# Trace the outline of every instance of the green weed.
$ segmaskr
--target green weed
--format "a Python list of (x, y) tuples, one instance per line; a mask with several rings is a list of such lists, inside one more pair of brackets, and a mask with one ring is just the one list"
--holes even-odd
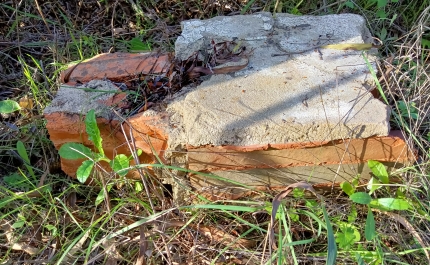
[(12, 113), (21, 109), (19, 105), (16, 101), (12, 100), (2, 100), (4, 101), (0, 101), (0, 113), (7, 114)]
[[(86, 131), (89, 137), (89, 140), (93, 142), (98, 152), (94, 152), (87, 147), (80, 143), (66, 143), (60, 147), (59, 152), (60, 156), (66, 159), (86, 159), (78, 169), (77, 172), (77, 177), (80, 182), (85, 183), (96, 165), (100, 162), (103, 161), (107, 162), (115, 173), (122, 177), (126, 175), (130, 169), (130, 162), (133, 158), (132, 156), (128, 157), (122, 154), (116, 155), (112, 160), (105, 156), (102, 144), (102, 140), (98, 126), (94, 110), (90, 110), (87, 114), (85, 119)], [(143, 152), (138, 149), (138, 156)]]
[[(342, 190), (348, 195), (352, 202), (367, 206), (367, 215), (364, 227), (364, 233), (366, 241), (376, 243), (380, 241), (377, 231), (373, 211), (404, 211), (413, 207), (413, 203), (402, 196), (396, 197), (372, 198), (372, 196), (378, 189), (385, 188), (390, 195), (389, 176), (384, 165), (377, 161), (369, 160), (368, 165), (374, 176), (369, 181), (367, 185), (368, 192), (357, 191), (358, 184), (358, 177), (351, 182), (345, 182), (341, 183)], [(355, 250), (363, 251), (363, 247), (357, 244), (362, 241), (360, 228), (353, 224), (357, 219), (356, 207), (353, 207), (348, 218), (348, 222), (338, 222), (339, 231), (336, 240), (340, 249), (346, 251)], [(373, 264), (381, 264), (385, 261), (379, 254), (382, 250), (378, 244), (374, 246), (380, 251), (372, 252), (376, 255), (371, 255), (371, 252), (365, 252), (365, 255), (356, 252), (357, 263), (360, 259)]]

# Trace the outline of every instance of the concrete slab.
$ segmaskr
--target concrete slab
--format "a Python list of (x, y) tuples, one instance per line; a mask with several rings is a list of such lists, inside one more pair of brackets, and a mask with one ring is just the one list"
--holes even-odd
[[(322, 45), (353, 43), (358, 44), (371, 42), (371, 37), (362, 17), (350, 14), (332, 15), (319, 17), (278, 14), (273, 18), (269, 12), (254, 15), (225, 17), (218, 17), (204, 21), (196, 20), (182, 22), (183, 31), (176, 43), (176, 56), (182, 59), (187, 58), (199, 50), (210, 50), (212, 42), (234, 41), (254, 50), (249, 58), (248, 67), (236, 73), (227, 75), (215, 75), (185, 96), (172, 103), (168, 109), (175, 124), (182, 124), (181, 131), (176, 131), (179, 140), (171, 139), (171, 146), (176, 146), (179, 141), (193, 146), (210, 145), (238, 145), (242, 146), (272, 143), (304, 142), (351, 138), (363, 138), (375, 135), (389, 135), (389, 108), (369, 93), (372, 82), (371, 76), (363, 58), (362, 51), (323, 49)], [(376, 59), (366, 51), (371, 61)]]

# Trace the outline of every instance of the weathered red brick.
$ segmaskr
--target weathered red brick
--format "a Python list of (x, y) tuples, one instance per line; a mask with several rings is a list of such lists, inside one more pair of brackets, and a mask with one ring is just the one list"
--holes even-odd
[[(156, 160), (153, 151), (162, 159), (167, 145), (167, 137), (163, 130), (163, 126), (165, 126), (165, 119), (162, 117), (152, 117), (136, 116), (129, 119), (128, 122), (123, 123), (124, 132), (126, 133), (131, 145), (130, 128), (135, 140), (135, 145), (137, 149), (141, 149), (143, 153), (139, 158), (141, 163), (154, 163)], [(85, 130), (84, 117), (76, 114), (58, 113), (46, 114), (47, 124), (47, 128), (49, 132), (51, 140), (58, 150), (62, 144), (69, 142), (75, 142), (84, 144), (94, 150), (93, 143), (88, 140), (88, 136)], [(101, 136), (103, 140), (102, 144), (106, 156), (111, 159), (118, 154), (124, 154), (130, 156), (131, 152), (127, 143), (119, 121), (115, 120), (109, 121), (103, 118), (98, 118), (97, 121)], [(69, 160), (61, 158), (61, 165), (64, 172), (70, 176), (75, 177), (77, 168), (80, 166), (83, 160)], [(110, 171), (105, 163), (104, 168)], [(129, 176), (136, 175), (132, 171)]]
[(234, 182), (240, 183), (252, 189), (262, 191), (276, 190), (296, 182), (305, 180), (311, 183), (331, 186), (336, 182), (353, 179), (356, 175), (361, 175), (361, 180), (369, 179), (371, 172), (367, 165), (368, 160), (376, 160), (381, 162), (387, 167), (388, 171), (408, 165), (415, 160), (414, 154), (409, 150), (406, 142), (399, 131), (393, 131), (389, 136), (381, 137), (374, 137), (363, 139), (349, 139), (326, 142), (279, 144), (273, 144), (257, 146), (214, 146), (194, 147), (188, 149), (188, 163), (190, 170), (221, 176), (224, 180), (217, 177), (211, 177), (197, 173), (190, 175), (191, 185), (200, 193), (211, 199), (234, 199), (255, 193), (246, 188), (241, 187)]
[(106, 53), (98, 55), (75, 66), (72, 66), (61, 74), (61, 82), (72, 86), (78, 82), (85, 83), (93, 80), (106, 78), (112, 81), (126, 83), (133, 79), (137, 78), (142, 75), (167, 73), (171, 65), (172, 55), (168, 54), (147, 53), (143, 54), (139, 53), (134, 54), (117, 52), (118, 53)]
[(319, 164), (322, 165), (339, 164), (341, 162), (345, 164), (349, 164), (365, 162), (371, 159), (385, 162), (396, 161), (402, 163), (409, 161), (412, 157), (408, 149), (405, 141), (399, 132), (392, 132), (389, 136), (365, 138), (366, 139), (351, 139), (320, 142), (289, 143), (285, 144), (272, 144), (253, 146), (218, 146), (188, 147), (188, 153), (189, 169), (196, 171), (203, 171), (205, 172), (223, 170), (241, 170), (251, 168), (278, 168)]

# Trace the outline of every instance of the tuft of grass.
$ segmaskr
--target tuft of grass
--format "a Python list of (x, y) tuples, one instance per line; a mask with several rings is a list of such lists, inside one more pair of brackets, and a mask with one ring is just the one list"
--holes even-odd
[[(276, 260), (277, 264), (333, 264), (337, 262), (365, 264), (428, 264), (430, 185), (429, 179), (430, 133), (429, 113), (430, 103), (429, 67), (430, 37), (428, 31), (430, 1), (385, 1), (381, 0), (307, 1), (198, 1), (88, 1), (65, 4), (61, 1), (25, 1), (0, 3), (0, 55), (1, 65), (0, 100), (14, 100), (8, 111), (1, 111), (0, 140), (0, 263), (10, 262), (59, 264), (132, 263), (145, 260), (147, 264), (269, 264)], [(295, 189), (287, 199), (279, 202), (279, 211), (273, 211), (274, 192), (258, 192), (245, 185), (239, 187), (246, 191), (253, 191), (254, 196), (235, 200), (209, 201), (198, 193), (187, 190), (182, 174), (189, 173), (178, 167), (160, 164), (139, 166), (142, 179), (132, 180), (98, 169), (90, 172), (95, 182), (91, 185), (85, 185), (64, 175), (59, 168), (59, 156), (49, 139), (41, 113), (56, 93), (59, 73), (68, 63), (82, 60), (104, 52), (156, 49), (171, 52), (176, 37), (180, 34), (180, 21), (188, 19), (203, 19), (219, 15), (249, 14), (260, 11), (283, 12), (298, 15), (317, 15), (351, 12), (364, 15), (373, 34), (381, 40), (379, 70), (375, 77), (379, 90), (395, 113), (391, 125), (406, 132), (405, 137), (417, 151), (417, 164), (398, 170), (390, 176), (374, 174), (378, 182), (363, 188), (358, 179), (342, 187), (346, 194), (332, 194), (319, 201), (306, 195), (303, 191)], [(408, 210), (389, 211), (358, 203), (370, 197), (371, 201), (387, 202), (386, 198), (407, 201)], [(172, 182), (188, 193), (187, 200), (179, 204), (171, 196)], [(149, 167), (166, 172), (175, 181), (165, 184), (150, 173)], [(268, 243), (267, 236), (272, 219), (277, 250)], [(191, 172), (236, 186), (240, 184), (208, 174)], [(385, 183), (387, 178), (397, 177), (402, 182), (395, 184)]]

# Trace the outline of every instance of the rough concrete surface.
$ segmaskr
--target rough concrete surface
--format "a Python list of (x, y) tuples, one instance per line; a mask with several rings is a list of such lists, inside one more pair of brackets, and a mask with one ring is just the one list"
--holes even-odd
[[(184, 60), (197, 51), (210, 48), (210, 42), (235, 41), (253, 50), (246, 68), (234, 74), (214, 75), (195, 89), (172, 103), (168, 109), (172, 114), (172, 123), (183, 125), (176, 129), (170, 143), (172, 147), (183, 141), (193, 146), (211, 145), (250, 145), (272, 143), (303, 142), (351, 138), (363, 138), (375, 135), (387, 135), (389, 131), (389, 108), (369, 93), (372, 82), (372, 78), (360, 51), (317, 48), (323, 45), (346, 43), (371, 43), (371, 37), (362, 17), (350, 14), (332, 15), (319, 17), (278, 14), (273, 18), (269, 12), (254, 15), (225, 17), (218, 17), (204, 21), (194, 20), (182, 22), (183, 31), (176, 43), (176, 55)], [(367, 51), (370, 61), (375, 59)]]
[(86, 115), (90, 109), (94, 109), (97, 115), (97, 116), (109, 119), (111, 112), (106, 103), (114, 95), (120, 91), (110, 80), (93, 80), (78, 87), (67, 86), (63, 85), (58, 91), (56, 96), (49, 106), (45, 108), (44, 115), (59, 112), (73, 114)]

